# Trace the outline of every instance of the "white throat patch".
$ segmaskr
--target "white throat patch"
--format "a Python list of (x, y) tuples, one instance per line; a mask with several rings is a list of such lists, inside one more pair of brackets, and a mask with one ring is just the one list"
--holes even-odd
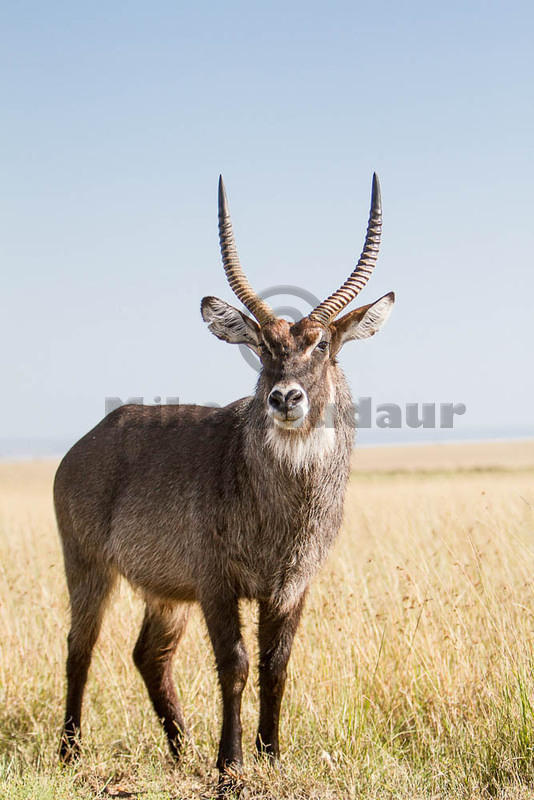
[(310, 468), (322, 462), (325, 457), (335, 448), (336, 440), (336, 427), (323, 425), (312, 429), (306, 436), (291, 432), (285, 433), (274, 425), (267, 430), (266, 437), (266, 443), (279, 461), (296, 471)]

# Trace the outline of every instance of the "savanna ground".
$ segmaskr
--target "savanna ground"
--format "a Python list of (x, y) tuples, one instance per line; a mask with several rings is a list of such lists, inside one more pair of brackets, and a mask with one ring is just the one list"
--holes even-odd
[[(499, 445), (361, 450), (355, 458), (342, 534), (332, 555), (315, 582), (293, 652), (282, 720), (283, 757), (279, 769), (256, 765), (252, 757), (258, 699), (253, 670), (245, 693), (243, 707), (246, 781), (252, 798), (531, 798), (534, 790), (534, 443)], [(174, 768), (142, 684), (130, 657), (141, 621), (142, 601), (122, 584), (109, 611), (93, 661), (85, 702), (83, 757), (75, 767), (59, 768), (57, 750), (62, 715), (68, 608), (62, 561), (50, 498), (53, 463), (0, 464), (0, 798), (56, 800), (117, 796), (147, 799), (211, 797), (217, 781), (214, 769), (219, 723), (218, 693), (211, 652), (202, 620), (195, 610), (175, 661), (175, 675), (192, 736), (181, 767)], [(254, 609), (245, 605), (246, 636), (254, 665)]]

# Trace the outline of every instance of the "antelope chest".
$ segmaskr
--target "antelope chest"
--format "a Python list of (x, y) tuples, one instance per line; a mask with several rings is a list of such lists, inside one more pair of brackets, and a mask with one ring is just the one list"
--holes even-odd
[(316, 520), (304, 527), (290, 527), (281, 524), (244, 534), (227, 552), (226, 573), (236, 592), (241, 597), (271, 601), (282, 609), (291, 607), (298, 600), (326, 557), (339, 528), (340, 515), (336, 513), (322, 520), (320, 525)]

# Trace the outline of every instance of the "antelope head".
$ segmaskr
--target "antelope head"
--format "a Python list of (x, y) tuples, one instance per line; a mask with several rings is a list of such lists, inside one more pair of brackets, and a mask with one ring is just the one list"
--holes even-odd
[(261, 369), (256, 395), (277, 430), (307, 434), (322, 420), (327, 404), (336, 402), (336, 358), (342, 346), (348, 341), (367, 338), (375, 334), (389, 317), (394, 301), (394, 293), (390, 292), (372, 303), (357, 308), (336, 319), (340, 313), (359, 293), (368, 280), (377, 262), (382, 224), (381, 193), (376, 173), (373, 177), (370, 217), (363, 250), (357, 264), (345, 283), (304, 318), (293, 324), (276, 316), (268, 304), (255, 293), (241, 268), (234, 237), (223, 180), (219, 178), (219, 238), (223, 265), (230, 287), (252, 316), (244, 313), (220, 299), (210, 296), (202, 299), (201, 313), (211, 332), (220, 339), (233, 344), (245, 344), (257, 354), (261, 362)]

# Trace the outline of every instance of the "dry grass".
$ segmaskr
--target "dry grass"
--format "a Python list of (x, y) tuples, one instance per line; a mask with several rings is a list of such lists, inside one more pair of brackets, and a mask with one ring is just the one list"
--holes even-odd
[[(409, 456), (389, 468), (382, 452), (382, 466), (353, 475), (348, 494), (345, 525), (333, 555), (317, 580), (294, 649), (283, 717), (281, 768), (272, 771), (256, 766), (251, 757), (257, 706), (256, 681), (250, 680), (244, 698), (244, 732), (247, 780), (253, 796), (280, 798), (530, 798), (534, 781), (534, 659), (534, 471), (520, 459), (501, 470), (490, 461), (451, 473), (433, 462), (426, 472), (419, 448), (417, 469), (409, 473)], [(50, 499), (53, 464), (0, 464), (0, 798), (53, 800), (121, 795), (149, 798), (211, 797), (219, 719), (218, 696), (211, 655), (200, 616), (195, 612), (179, 652), (175, 673), (193, 739), (181, 768), (174, 769), (130, 656), (142, 614), (141, 602), (123, 585), (109, 613), (95, 655), (86, 697), (84, 755), (76, 769), (59, 769), (55, 761), (63, 706), (65, 641), (68, 619), (63, 569)], [(247, 639), (253, 652), (254, 613), (247, 608)]]
[(497, 441), (462, 443), (384, 446), (380, 447), (358, 447), (354, 450), (353, 461), (353, 469), (358, 472), (388, 472), (401, 471), (433, 473), (439, 472), (478, 471), (482, 470), (491, 471), (534, 469), (534, 439), (513, 441)]

